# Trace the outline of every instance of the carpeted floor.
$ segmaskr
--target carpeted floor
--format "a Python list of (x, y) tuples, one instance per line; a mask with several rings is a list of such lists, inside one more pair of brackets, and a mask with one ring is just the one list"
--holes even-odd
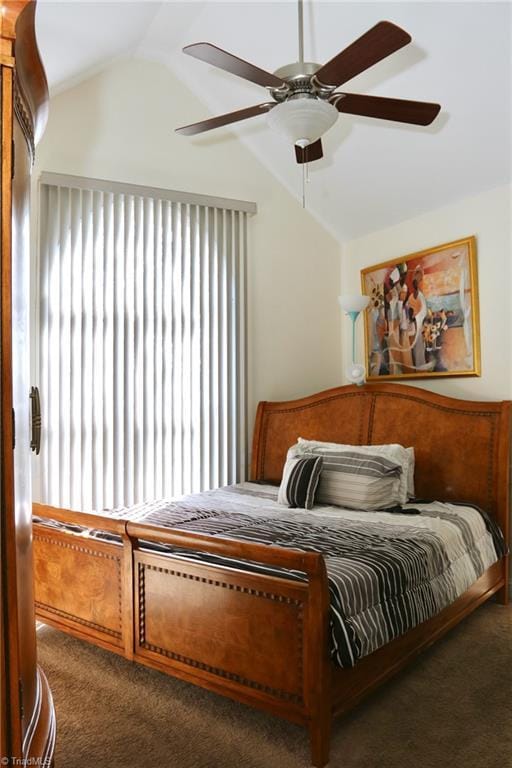
[[(305, 768), (310, 765), (307, 735), (303, 729), (145, 668), (74, 639), (46, 626), (39, 631), (39, 658), (52, 686), (58, 721), (56, 768), (127, 768)], [(479, 609), (399, 676), (334, 725), (330, 767), (340, 768), (512, 768), (512, 609), (489, 603)]]

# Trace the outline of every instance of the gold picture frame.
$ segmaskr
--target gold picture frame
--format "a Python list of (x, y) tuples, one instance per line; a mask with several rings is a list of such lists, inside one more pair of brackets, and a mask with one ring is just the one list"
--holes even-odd
[(370, 303), (364, 318), (366, 377), (368, 381), (480, 375), (480, 343), (478, 291), (475, 236), (471, 236), (394, 259), (361, 270), (362, 294), (370, 296)]

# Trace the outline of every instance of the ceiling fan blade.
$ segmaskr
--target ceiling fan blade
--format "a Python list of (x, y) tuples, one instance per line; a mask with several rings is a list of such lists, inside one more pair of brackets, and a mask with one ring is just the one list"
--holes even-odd
[(425, 126), (430, 125), (438, 114), (441, 108), (439, 104), (366, 95), (350, 94), (342, 94), (334, 93), (329, 100), (335, 105), (339, 112)]
[(336, 87), (346, 82), (378, 62), (411, 42), (411, 36), (401, 28), (388, 21), (381, 21), (328, 62), (315, 73), (314, 78), (323, 85)]
[(240, 77), (253, 82), (264, 87), (277, 88), (286, 87), (286, 83), (281, 79), (272, 74), (209, 43), (203, 42), (194, 44), (183, 47), (183, 52), (221, 69)]
[(276, 105), (274, 101), (268, 103), (264, 103), (215, 117), (175, 129), (175, 132), (184, 135), (193, 135), (207, 131), (256, 116), (267, 112)]
[(323, 152), (321, 139), (318, 140), (308, 145), (304, 148), (295, 145), (296, 162), (300, 164), (309, 163), (322, 158), (323, 156)]

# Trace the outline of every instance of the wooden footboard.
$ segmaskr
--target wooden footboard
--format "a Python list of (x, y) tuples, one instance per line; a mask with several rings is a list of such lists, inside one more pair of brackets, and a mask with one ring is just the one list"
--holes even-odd
[[(135, 659), (234, 699), (271, 712), (310, 728), (312, 764), (321, 767), (328, 762), (331, 709), (331, 666), (328, 649), (329, 595), (324, 559), (320, 554), (300, 552), (271, 546), (226, 540), (128, 522), (127, 531), (134, 543)], [(143, 541), (154, 541), (192, 550), (303, 572), (308, 579), (304, 582), (231, 568), (208, 565), (140, 550)]]
[(87, 528), (96, 526), (118, 537), (119, 543), (104, 542), (35, 523), (33, 527), (33, 545), (36, 615), (41, 620), (78, 637), (131, 658), (133, 654), (133, 589), (131, 544), (125, 530), (125, 522), (34, 503), (34, 515)]
[(35, 597), (38, 616), (44, 621), (79, 629), (80, 633), (99, 640), (106, 646), (123, 651), (122, 624), (122, 590), (122, 547), (95, 542), (91, 545), (84, 541), (57, 531), (41, 530), (42, 526), (35, 526), (34, 537), (34, 557), (36, 588)]
[[(325, 566), (322, 555), (185, 533), (152, 526), (90, 516), (80, 513), (33, 505), (36, 515), (76, 524), (108, 529), (120, 536), (120, 543), (105, 542), (34, 523), (34, 547), (36, 586), (36, 609), (38, 618), (69, 633), (157, 669), (306, 726), (310, 730), (313, 765), (321, 767), (327, 763), (331, 713), (331, 665), (328, 652), (328, 622), (329, 600)], [(203, 563), (146, 550), (148, 541), (170, 544), (182, 548), (299, 571), (305, 574), (305, 581)]]
[(214, 569), (194, 563), (181, 562), (138, 551), (135, 555), (135, 658), (170, 670), (177, 676), (192, 679), (210, 688), (232, 689), (236, 697), (251, 701), (264, 700), (275, 708), (296, 709), (298, 720), (304, 704), (303, 657), (307, 639), (305, 629), (308, 606), (308, 584), (293, 584), (283, 579), (256, 576), (227, 569)]

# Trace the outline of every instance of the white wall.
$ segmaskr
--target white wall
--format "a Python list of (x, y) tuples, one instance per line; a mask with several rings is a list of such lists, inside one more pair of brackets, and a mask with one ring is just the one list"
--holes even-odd
[(249, 349), (249, 420), (251, 428), (256, 404), (261, 399), (286, 399), (315, 392), (340, 383), (340, 362), (339, 353), (341, 320), (336, 300), (340, 276), (340, 246), (297, 202), (235, 137), (224, 132), (193, 139), (176, 135), (173, 131), (186, 113), (192, 123), (209, 113), (163, 65), (130, 59), (115, 64), (106, 71), (51, 99), (48, 127), (39, 147), (34, 179), (43, 170), (121, 181), (253, 201), (258, 204), (258, 214), (250, 220), (248, 289), (249, 295), (248, 341)]
[[(360, 269), (427, 248), (476, 234), (478, 283), (480, 307), (481, 357), (481, 377), (467, 377), (414, 380), (404, 382), (443, 394), (477, 400), (512, 399), (512, 240), (511, 233), (512, 211), (511, 186), (502, 186), (479, 195), (462, 200), (452, 205), (419, 216), (345, 244), (342, 250), (342, 269), (341, 292), (361, 292)], [(350, 346), (347, 320), (344, 326), (342, 345), (343, 371), (349, 360)], [(364, 361), (362, 323), (358, 335), (359, 360)]]
[[(249, 419), (251, 424), (258, 400), (292, 398), (345, 382), (342, 373), (350, 355), (349, 322), (342, 321), (336, 298), (339, 292), (360, 291), (360, 268), (475, 233), (479, 276), (482, 377), (414, 380), (412, 384), (446, 394), (477, 399), (512, 398), (511, 219), (511, 187), (501, 187), (376, 232), (341, 246), (318, 224), (235, 137), (227, 133), (212, 133), (193, 139), (175, 135), (173, 129), (186, 113), (192, 123), (209, 112), (163, 65), (132, 59), (113, 64), (109, 69), (52, 99), (48, 128), (40, 145), (34, 178), (43, 170), (117, 180), (255, 201), (259, 209), (250, 226), (249, 315)], [(361, 322), (358, 335), (361, 361), (363, 357)], [(176, 117), (178, 102), (180, 119)]]

